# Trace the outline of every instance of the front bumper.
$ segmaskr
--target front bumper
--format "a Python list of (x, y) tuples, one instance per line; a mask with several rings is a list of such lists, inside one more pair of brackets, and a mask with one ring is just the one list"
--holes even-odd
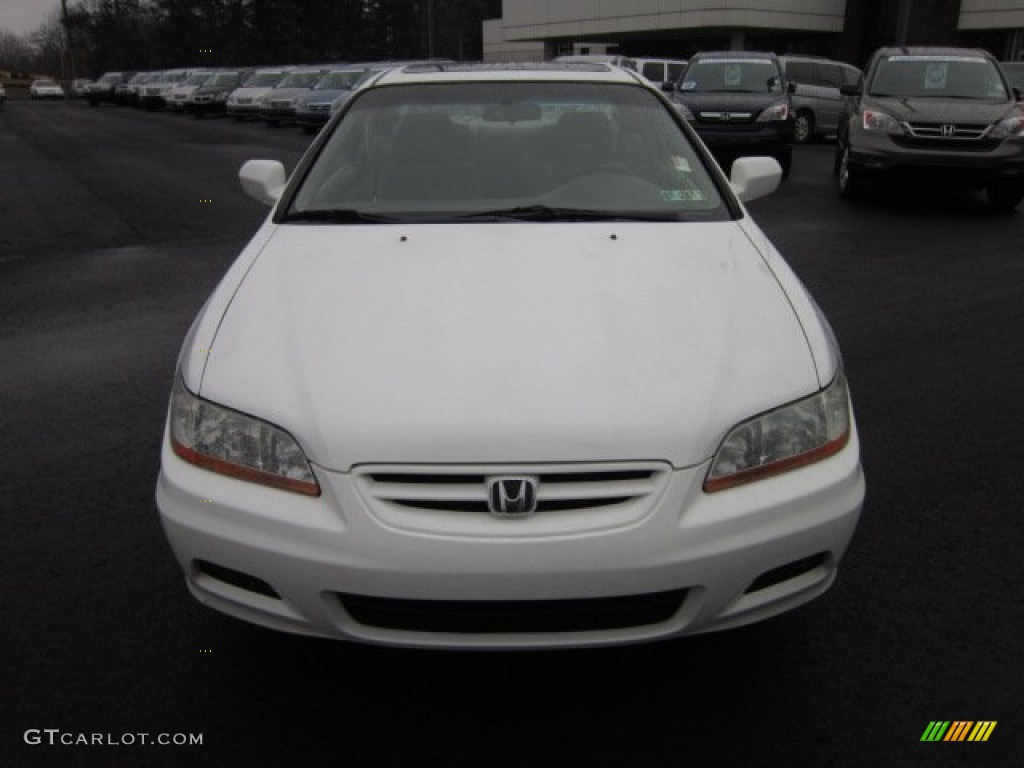
[[(835, 457), (775, 478), (710, 495), (700, 489), (708, 465), (675, 470), (663, 464), (663, 482), (645, 507), (614, 506), (596, 513), (547, 511), (522, 520), (504, 520), (476, 513), (397, 509), (368, 497), (363, 472), (341, 473), (314, 468), (323, 492), (320, 498), (304, 497), (221, 476), (181, 461), (165, 441), (156, 497), (164, 530), (195, 597), (206, 605), (245, 620), (284, 631), (397, 646), (461, 648), (522, 648), (599, 646), (655, 640), (740, 626), (789, 610), (823, 593), (832, 583), (859, 516), (865, 491), (856, 434)], [(557, 620), (552, 632), (512, 617), (468, 629), (432, 623), (431, 611), (463, 607), (539, 607), (550, 612), (584, 610), (618, 597), (627, 605), (662, 601), (662, 615), (586, 628)]]
[(265, 121), (284, 122), (294, 122), (296, 119), (296, 111), (293, 106), (292, 108), (263, 108), (259, 110), (259, 118)]
[(226, 111), (228, 115), (233, 117), (259, 119), (260, 117), (260, 106), (256, 103), (234, 103), (229, 101), (226, 105)]
[(1024, 137), (1013, 137), (987, 145), (981, 144), (976, 148), (959, 147), (946, 149), (903, 145), (886, 133), (862, 130), (858, 127), (850, 131), (848, 141), (850, 149), (850, 163), (856, 170), (874, 175), (910, 180), (929, 180), (938, 182), (982, 186), (992, 183), (1005, 184), (1024, 184)]
[(791, 120), (736, 125), (692, 122), (693, 127), (710, 150), (733, 155), (779, 154), (793, 144), (793, 126)]
[(185, 101), (184, 111), (189, 114), (199, 115), (222, 114), (226, 112), (225, 101), (210, 100), (210, 101)]

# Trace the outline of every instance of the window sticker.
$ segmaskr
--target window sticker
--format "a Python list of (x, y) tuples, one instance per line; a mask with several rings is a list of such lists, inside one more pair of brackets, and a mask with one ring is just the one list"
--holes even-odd
[(695, 189), (661, 189), (661, 197), (667, 202), (682, 202), (686, 201), (695, 202), (705, 201), (707, 199), (702, 191)]
[(695, 89), (697, 85), (697, 82), (693, 80), (685, 80), (681, 85), (681, 90), (686, 90), (686, 91)]
[(673, 166), (676, 170), (682, 173), (690, 173), (692, 169), (689, 163), (685, 158), (677, 156), (672, 156), (671, 159)]
[(925, 81), (924, 86), (926, 90), (944, 90), (947, 84), (948, 70), (948, 62), (933, 61), (927, 64), (925, 70)]
[(724, 68), (724, 85), (727, 87), (732, 87), (739, 86), (742, 81), (742, 69), (740, 63), (728, 63)]

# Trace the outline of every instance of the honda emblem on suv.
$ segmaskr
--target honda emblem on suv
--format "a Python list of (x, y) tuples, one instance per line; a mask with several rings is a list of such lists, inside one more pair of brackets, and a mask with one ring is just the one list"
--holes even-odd
[(537, 478), (528, 476), (497, 476), (487, 478), (488, 507), (490, 512), (497, 517), (525, 517), (531, 515), (536, 511), (537, 503)]
[(957, 130), (955, 125), (951, 124), (943, 124), (940, 129), (942, 137), (951, 137), (956, 135)]

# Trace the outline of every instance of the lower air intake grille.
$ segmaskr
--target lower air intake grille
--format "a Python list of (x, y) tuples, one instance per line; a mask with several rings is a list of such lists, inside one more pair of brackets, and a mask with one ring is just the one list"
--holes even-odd
[(495, 633), (542, 633), (609, 630), (657, 624), (668, 620), (677, 612), (688, 592), (684, 589), (667, 592), (608, 598), (520, 601), (453, 601), (415, 600), (371, 597), (343, 594), (338, 595), (347, 613), (360, 624), (386, 629), (423, 632), (476, 634)]

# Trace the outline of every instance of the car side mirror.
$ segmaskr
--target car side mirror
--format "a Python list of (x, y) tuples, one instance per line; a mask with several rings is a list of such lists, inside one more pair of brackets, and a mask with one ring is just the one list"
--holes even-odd
[(797, 91), (797, 86), (795, 82), (791, 81), (787, 83), (787, 93), (791, 94), (795, 94)]
[(840, 93), (845, 96), (860, 96), (862, 92), (861, 86), (844, 84), (845, 85), (840, 86)]
[(665, 81), (661, 83), (661, 89), (663, 92), (672, 93), (676, 91), (676, 83), (673, 81)]
[(730, 185), (734, 192), (741, 201), (745, 203), (773, 193), (779, 186), (782, 176), (782, 168), (778, 161), (773, 157), (754, 156), (737, 158), (733, 163), (730, 175)]
[(286, 183), (286, 176), (284, 166), (279, 161), (271, 160), (248, 160), (239, 171), (239, 178), (243, 190), (247, 195), (268, 206), (274, 206), (280, 198)]
[(1016, 100), (1020, 101), (1024, 100), (1024, 94), (1019, 86), (1013, 86), (1012, 91)]

